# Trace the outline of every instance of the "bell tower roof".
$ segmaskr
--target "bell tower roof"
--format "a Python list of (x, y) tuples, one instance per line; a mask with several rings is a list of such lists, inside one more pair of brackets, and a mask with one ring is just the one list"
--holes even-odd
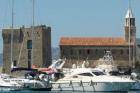
[(134, 18), (132, 11), (132, 9), (130, 7), (127, 11), (125, 18)]

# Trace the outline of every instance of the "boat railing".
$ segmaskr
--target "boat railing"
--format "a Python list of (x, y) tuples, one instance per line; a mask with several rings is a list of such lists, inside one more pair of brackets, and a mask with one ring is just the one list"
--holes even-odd
[[(86, 81), (78, 80), (80, 81), (75, 80), (77, 81), (71, 80), (64, 80), (61, 82), (52, 82), (53, 87), (52, 85), (53, 88), (52, 89), (54, 92), (55, 90), (58, 91), (66, 91), (62, 89), (71, 89), (73, 91), (77, 91), (77, 88), (80, 88), (80, 91), (84, 92), (85, 91), (89, 91), (85, 88), (89, 87), (92, 88), (92, 91), (95, 91), (95, 87), (101, 84), (107, 83), (109, 82), (97, 82), (93, 80)], [(111, 81), (110, 83), (112, 83)]]

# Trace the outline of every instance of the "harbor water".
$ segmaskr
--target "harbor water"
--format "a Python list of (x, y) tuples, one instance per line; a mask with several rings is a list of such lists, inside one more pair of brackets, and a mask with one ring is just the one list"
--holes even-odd
[(140, 93), (140, 89), (139, 91), (135, 91), (123, 92), (80, 92), (66, 91), (11, 91), (9, 92), (7, 91), (8, 92), (2, 91), (0, 93)]

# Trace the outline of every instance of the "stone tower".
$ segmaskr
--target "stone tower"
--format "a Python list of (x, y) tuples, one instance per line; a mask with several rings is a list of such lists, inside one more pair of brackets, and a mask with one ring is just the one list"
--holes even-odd
[[(135, 17), (133, 15), (131, 8), (129, 8), (125, 17), (125, 40), (127, 43), (132, 42), (130, 43), (134, 43), (136, 38), (136, 30), (135, 21)], [(130, 35), (130, 39), (129, 37)], [(130, 41), (129, 42), (129, 40), (130, 40)]]
[[(2, 30), (3, 42), (3, 73), (7, 73), (10, 74), (11, 72), (11, 65), (13, 65), (13, 67), (31, 68), (31, 66), (36, 65), (34, 66), (41, 67), (48, 67), (51, 63), (52, 62), (51, 59), (51, 28), (44, 25), (39, 25), (41, 26), (35, 26), (34, 28), (33, 35), (33, 39), (32, 36), (32, 27), (28, 28), (22, 27), (18, 29), (13, 29), (13, 54), (13, 62), (10, 61), (11, 56), (10, 53), (11, 55), (10, 49), (11, 51), (11, 29), (4, 29)], [(33, 54), (32, 52), (33, 50)]]

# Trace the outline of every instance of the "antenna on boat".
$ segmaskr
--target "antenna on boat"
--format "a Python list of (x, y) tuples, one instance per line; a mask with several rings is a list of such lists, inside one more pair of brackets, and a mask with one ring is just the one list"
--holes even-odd
[[(34, 49), (33, 44), (34, 44), (34, 24), (35, 22), (34, 22), (34, 18), (35, 17), (34, 14), (35, 12), (34, 12), (34, 8), (35, 8), (35, 0), (32, 0), (32, 26), (31, 26), (31, 30), (33, 31), (31, 32), (32, 35), (31, 35), (32, 37), (31, 38), (32, 38), (32, 53), (31, 54), (33, 55), (31, 56), (31, 66), (33, 65), (33, 61), (35, 60), (33, 58), (34, 58), (33, 49)], [(31, 67), (30, 68), (31, 68)]]
[(14, 28), (13, 30), (14, 24), (14, 0), (12, 0), (12, 9), (11, 7), (12, 11), (11, 13), (12, 17), (11, 20), (12, 18), (11, 22), (12, 20), (11, 29), (11, 55), (10, 53), (11, 59), (11, 68), (13, 68), (14, 67), (13, 62), (13, 32)]

